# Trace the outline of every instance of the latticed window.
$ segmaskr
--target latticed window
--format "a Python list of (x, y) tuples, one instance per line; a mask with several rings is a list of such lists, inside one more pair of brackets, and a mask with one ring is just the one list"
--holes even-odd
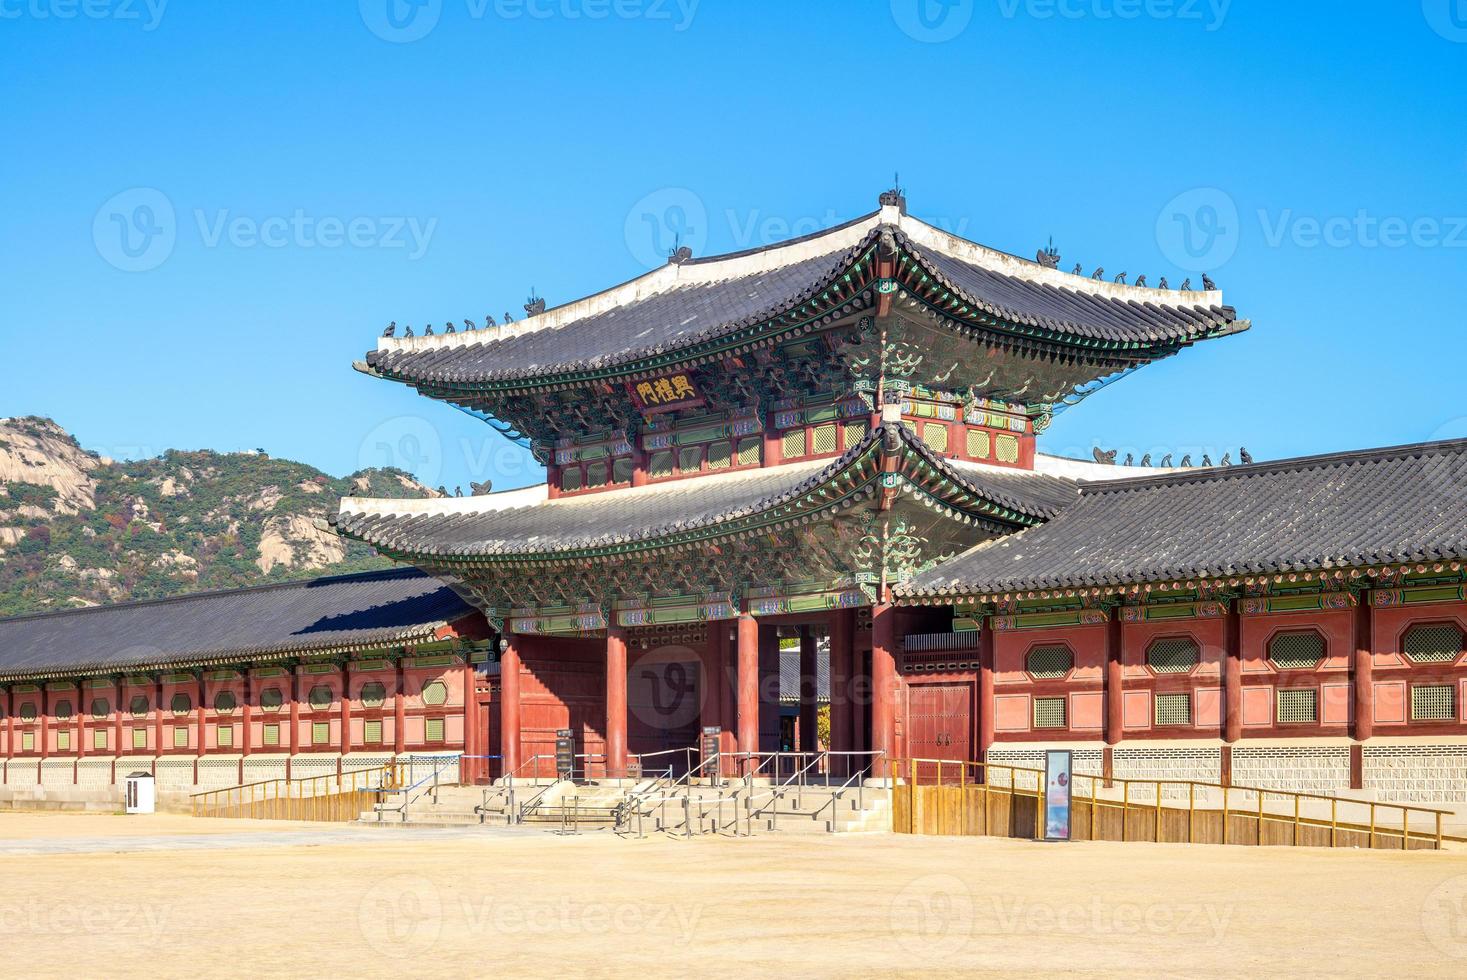
[(173, 695), (170, 704), (170, 709), (175, 715), (184, 714), (191, 710), (192, 705), (191, 698), (186, 693), (177, 693)]
[(444, 719), (440, 718), (431, 718), (426, 720), (425, 725), (425, 740), (429, 742), (443, 742), (445, 738), (444, 727)]
[(869, 425), (866, 419), (856, 419), (842, 423), (844, 448), (849, 449), (859, 444), (861, 440), (865, 438), (869, 430)]
[(1155, 724), (1160, 726), (1192, 725), (1192, 709), (1190, 693), (1157, 693), (1155, 697)]
[(56, 718), (64, 720), (72, 718), (73, 712), (72, 702), (66, 699), (61, 699), (56, 702), (53, 713)]
[(948, 428), (941, 423), (929, 422), (922, 426), (922, 439), (930, 448), (939, 453), (946, 453), (948, 446)]
[(61, 729), (57, 731), (57, 747), (58, 751), (65, 751), (71, 749), (71, 733), (69, 729)]
[(187, 727), (183, 725), (178, 725), (173, 728), (173, 744), (175, 748), (187, 748), (189, 745), (189, 732)]
[(222, 713), (228, 713), (234, 711), (237, 705), (237, 700), (233, 692), (227, 691), (221, 691), (216, 694), (214, 705), (214, 711)]
[(670, 450), (653, 453), (649, 462), (649, 476), (654, 479), (672, 476), (674, 471), (674, 455)]
[(999, 461), (1007, 463), (1014, 463), (1018, 461), (1019, 455), (1019, 442), (1014, 436), (1000, 435), (994, 440), (995, 454)]
[(572, 466), (563, 470), (561, 474), (561, 490), (569, 492), (581, 489), (582, 485), (582, 473), (580, 467)]
[(216, 745), (221, 748), (233, 747), (233, 726), (228, 724), (216, 726), (215, 734), (216, 738)]
[(20, 706), (19, 717), (24, 722), (34, 722), (37, 717), (37, 710), (35, 702), (25, 702)]
[(732, 464), (732, 448), (730, 442), (718, 442), (711, 444), (708, 448), (708, 466), (710, 470), (720, 470), (729, 468)]
[(1314, 689), (1279, 689), (1277, 693), (1277, 714), (1279, 723), (1309, 723), (1316, 722), (1318, 717), (1318, 692)]
[(364, 741), (368, 743), (380, 743), (382, 740), (382, 722), (379, 718), (372, 720), (367, 720), (364, 725)]
[(421, 694), (424, 704), (431, 706), (439, 706), (445, 704), (447, 699), (447, 688), (443, 681), (436, 680), (430, 682), (423, 687)]
[(1456, 690), (1454, 685), (1422, 685), (1411, 687), (1411, 720), (1429, 720), (1452, 721), (1457, 719)]
[(328, 708), (333, 700), (333, 695), (330, 687), (326, 685), (317, 685), (312, 687), (308, 695), (308, 700), (311, 707), (316, 710), (322, 710)]
[(990, 435), (986, 432), (978, 429), (969, 429), (966, 434), (966, 452), (969, 457), (980, 459), (988, 459), (991, 453)]
[(756, 466), (761, 462), (762, 439), (756, 437), (741, 440), (738, 445), (738, 452), (737, 461), (739, 466)]
[(98, 720), (105, 719), (110, 712), (110, 702), (105, 698), (94, 698), (91, 703), (91, 714), (93, 718)]
[(1036, 647), (1028, 653), (1026, 659), (1026, 671), (1037, 679), (1056, 679), (1065, 677), (1073, 667), (1073, 656), (1069, 648), (1062, 645)]
[(385, 686), (379, 682), (368, 682), (362, 686), (360, 693), (360, 700), (365, 707), (374, 708), (379, 708), (385, 703)]
[(260, 694), (259, 699), (260, 705), (264, 710), (271, 711), (279, 710), (283, 703), (283, 695), (279, 688), (272, 687), (264, 689)]
[(1170, 637), (1157, 639), (1146, 651), (1146, 663), (1156, 673), (1188, 673), (1198, 665), (1200, 658), (1200, 651), (1195, 641), (1188, 637)]
[(788, 430), (783, 435), (781, 441), (781, 451), (783, 458), (789, 459), (804, 456), (806, 447), (806, 438), (804, 429)]
[(697, 472), (701, 467), (703, 447), (697, 446), (681, 448), (678, 454), (678, 469), (684, 473)]
[(277, 724), (267, 724), (262, 727), (262, 741), (265, 746), (278, 746), (280, 743), (280, 726)]
[(1404, 636), (1403, 649), (1408, 658), (1417, 663), (1438, 663), (1455, 662), (1463, 653), (1463, 632), (1457, 626), (1450, 624), (1436, 624), (1412, 627)]
[(1062, 697), (1040, 697), (1033, 699), (1034, 728), (1065, 728), (1067, 724), (1066, 713), (1066, 699)]
[(813, 453), (818, 454), (829, 454), (837, 451), (837, 428), (833, 423), (816, 427), (813, 431)]
[(132, 747), (135, 749), (147, 749), (147, 733), (145, 728), (132, 728)]
[(626, 484), (632, 482), (634, 471), (634, 463), (630, 457), (620, 457), (613, 461), (612, 480), (614, 484)]
[(21, 744), (22, 751), (34, 751), (35, 737), (34, 732), (26, 732), (22, 733)]
[(92, 749), (97, 749), (104, 750), (108, 748), (107, 729), (97, 728), (93, 730)]
[(592, 488), (604, 486), (607, 481), (607, 464), (604, 462), (588, 464), (586, 468), (587, 477), (586, 482), (587, 486)]
[(329, 722), (313, 722), (311, 728), (311, 740), (314, 745), (328, 744), (330, 740), (330, 727)]
[(1270, 640), (1268, 648), (1268, 656), (1275, 666), (1284, 669), (1311, 669), (1317, 667), (1324, 657), (1325, 645), (1323, 637), (1318, 633), (1311, 631), (1280, 633)]
[(129, 710), (132, 716), (136, 718), (146, 716), (148, 709), (148, 701), (145, 695), (134, 695), (130, 701)]

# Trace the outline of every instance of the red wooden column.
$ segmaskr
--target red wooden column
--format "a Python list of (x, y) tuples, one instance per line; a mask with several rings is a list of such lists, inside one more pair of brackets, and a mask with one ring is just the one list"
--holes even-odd
[(633, 471), (631, 485), (635, 487), (646, 485), (649, 481), (648, 462), (647, 454), (642, 445), (642, 437), (640, 433), (634, 432), (629, 433), (632, 450)]
[(628, 737), (627, 645), (625, 629), (609, 622), (606, 632), (606, 721), (605, 746), (607, 776), (614, 778), (623, 778), (627, 775)]
[(521, 763), (520, 688), (521, 662), (517, 636), (511, 633), (505, 633), (502, 638), (505, 645), (501, 657), (501, 720), (500, 724), (502, 765), (505, 774), (516, 774)]
[(163, 735), (164, 727), (164, 685), (161, 673), (156, 675), (155, 686), (154, 739), (154, 753), (155, 757), (163, 754), (165, 748)]
[(701, 661), (702, 676), (700, 682), (700, 728), (723, 727), (723, 697), (722, 684), (724, 676), (723, 664), (724, 644), (722, 640), (723, 623), (707, 623)]
[(340, 668), (342, 686), (340, 704), (340, 724), (341, 728), (340, 749), (343, 756), (348, 755), (352, 751), (351, 728), (351, 673), (349, 663), (343, 662)]
[[(289, 693), (290, 697), (289, 712), (289, 730), (288, 751), (290, 756), (295, 756), (299, 752), (300, 684), (299, 666), (295, 664), (289, 665), (290, 675)], [(291, 765), (288, 760), (287, 766)]]
[(114, 735), (114, 757), (123, 755), (130, 746), (124, 746), (123, 735), (124, 737), (123, 723), (124, 713), (123, 700), (125, 695), (124, 676), (119, 674), (113, 677), (114, 687), (114, 709), (112, 719), (112, 724)]
[(886, 753), (877, 762), (874, 774), (883, 777), (890, 771), (889, 764), (896, 756), (895, 714), (897, 691), (896, 661), (896, 610), (888, 601), (874, 605), (872, 612), (872, 751)]
[(405, 670), (403, 664), (403, 659), (400, 655), (395, 661), (395, 687), (393, 707), (394, 729), (393, 749), (395, 757), (404, 754), (406, 744), (405, 736), (406, 730), (406, 714), (405, 710), (406, 686)]
[[(42, 760), (49, 757), (49, 743), (50, 733), (52, 729), (50, 713), (51, 708), (47, 681), (43, 680), (39, 685), (39, 704), (40, 756)], [(38, 768), (37, 782), (40, 782), (40, 768)]]
[(816, 638), (808, 626), (801, 626), (800, 631), (800, 666), (801, 676), (799, 718), (799, 749), (803, 752), (818, 752), (818, 663)]
[[(829, 640), (830, 674), (831, 750), (839, 752), (851, 751), (853, 743), (853, 718), (851, 694), (854, 654), (855, 609), (838, 609), (831, 614)], [(846, 767), (839, 767), (836, 771), (841, 771)]]
[(7, 730), (6, 749), (6, 756), (7, 760), (14, 758), (16, 750), (16, 741), (17, 733), (16, 726), (15, 699), (12, 685), (5, 685), (5, 722)]
[(1374, 708), (1372, 651), (1373, 645), (1373, 610), (1368, 593), (1363, 593), (1356, 608), (1355, 625), (1355, 645), (1352, 661), (1352, 677), (1354, 700), (1354, 712), (1353, 731), (1355, 740), (1362, 742), (1372, 737)]
[(782, 463), (782, 445), (780, 433), (774, 426), (775, 415), (772, 411), (764, 417), (765, 426), (763, 434), (763, 449), (761, 459), (761, 466), (766, 467), (776, 466)]
[(717, 636), (717, 647), (719, 659), (719, 692), (723, 732), (719, 749), (725, 756), (721, 766), (724, 775), (735, 775), (732, 754), (738, 751), (737, 709), (737, 684), (735, 668), (735, 640), (736, 622), (722, 621), (713, 624)]
[(1123, 634), (1119, 607), (1114, 607), (1110, 610), (1105, 632), (1105, 666), (1104, 683), (1105, 703), (1104, 740), (1106, 744), (1112, 746), (1120, 742), (1123, 736)]
[[(195, 757), (205, 754), (206, 749), (206, 725), (205, 720), (207, 691), (206, 686), (207, 671), (200, 669), (197, 673), (197, 702), (195, 714), (196, 740)], [(195, 780), (197, 784), (197, 775)]]
[(1242, 685), (1241, 634), (1239, 608), (1239, 599), (1230, 600), (1224, 625), (1225, 647), (1223, 653), (1224, 699), (1224, 713), (1223, 740), (1230, 744), (1239, 740), (1242, 733)]
[[(992, 617), (980, 617), (979, 652), (978, 721), (978, 742), (975, 761), (986, 762), (987, 753), (995, 741), (995, 635), (992, 626)], [(983, 772), (986, 783), (986, 768)]]
[(252, 751), (252, 737), (253, 701), (255, 694), (253, 681), (252, 668), (246, 666), (241, 672), (243, 685), (242, 692), (241, 718), (242, 722), (241, 752), (242, 756), (249, 756)]
[(472, 653), (466, 649), (464, 653), (463, 678), (464, 721), (463, 752), (465, 757), (461, 765), (461, 778), (467, 785), (474, 785), (481, 760), (467, 757), (480, 755), (477, 728), (477, 699), (474, 668), (472, 662)]
[(756, 753), (759, 749), (760, 739), (759, 722), (759, 627), (753, 615), (746, 611), (739, 615), (736, 622), (737, 692), (737, 750), (742, 753)]
[(87, 732), (85, 720), (89, 715), (88, 690), (83, 680), (77, 680), (77, 686), (75, 726), (74, 738), (76, 747), (75, 752), (79, 760), (87, 755), (87, 744), (85, 736)]

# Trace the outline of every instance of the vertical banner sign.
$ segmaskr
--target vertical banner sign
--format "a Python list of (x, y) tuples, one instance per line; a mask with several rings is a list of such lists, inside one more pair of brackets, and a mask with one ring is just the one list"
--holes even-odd
[(1045, 813), (1045, 841), (1066, 841), (1071, 839), (1072, 752), (1063, 750), (1046, 751), (1046, 785), (1044, 797)]
[(572, 780), (574, 771), (574, 745), (573, 730), (567, 729), (562, 729), (556, 731), (556, 762), (557, 778), (561, 780)]
[(722, 728), (717, 726), (711, 726), (702, 728), (702, 759), (705, 765), (702, 771), (702, 775), (711, 779), (714, 786), (722, 786), (721, 772), (722, 763), (712, 763), (713, 759), (720, 754)]

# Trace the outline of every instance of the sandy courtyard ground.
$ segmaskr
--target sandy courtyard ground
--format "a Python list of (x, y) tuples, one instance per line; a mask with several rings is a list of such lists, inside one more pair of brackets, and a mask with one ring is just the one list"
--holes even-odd
[(1467, 851), (1414, 853), (1098, 844), (1045, 845), (1011, 841), (893, 836), (762, 837), (751, 840), (620, 840), (604, 832), (566, 838), (516, 830), (412, 832), (350, 827), (149, 817), (0, 813), (0, 854), (7, 884), (0, 902), (0, 938), (7, 963), (29, 976), (122, 975), (799, 976), (1003, 972), (1025, 974), (1141, 972), (1166, 975), (1467, 974)]

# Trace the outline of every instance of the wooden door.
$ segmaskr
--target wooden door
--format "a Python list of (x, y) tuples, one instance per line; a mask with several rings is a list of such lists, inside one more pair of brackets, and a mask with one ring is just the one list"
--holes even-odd
[[(916, 759), (966, 761), (970, 759), (972, 720), (973, 686), (969, 683), (944, 683), (910, 684), (908, 691), (907, 744), (910, 757)], [(925, 780), (935, 778), (939, 767), (929, 765), (920, 769), (919, 776)], [(959, 767), (946, 767), (943, 771), (944, 780), (958, 781)]]

